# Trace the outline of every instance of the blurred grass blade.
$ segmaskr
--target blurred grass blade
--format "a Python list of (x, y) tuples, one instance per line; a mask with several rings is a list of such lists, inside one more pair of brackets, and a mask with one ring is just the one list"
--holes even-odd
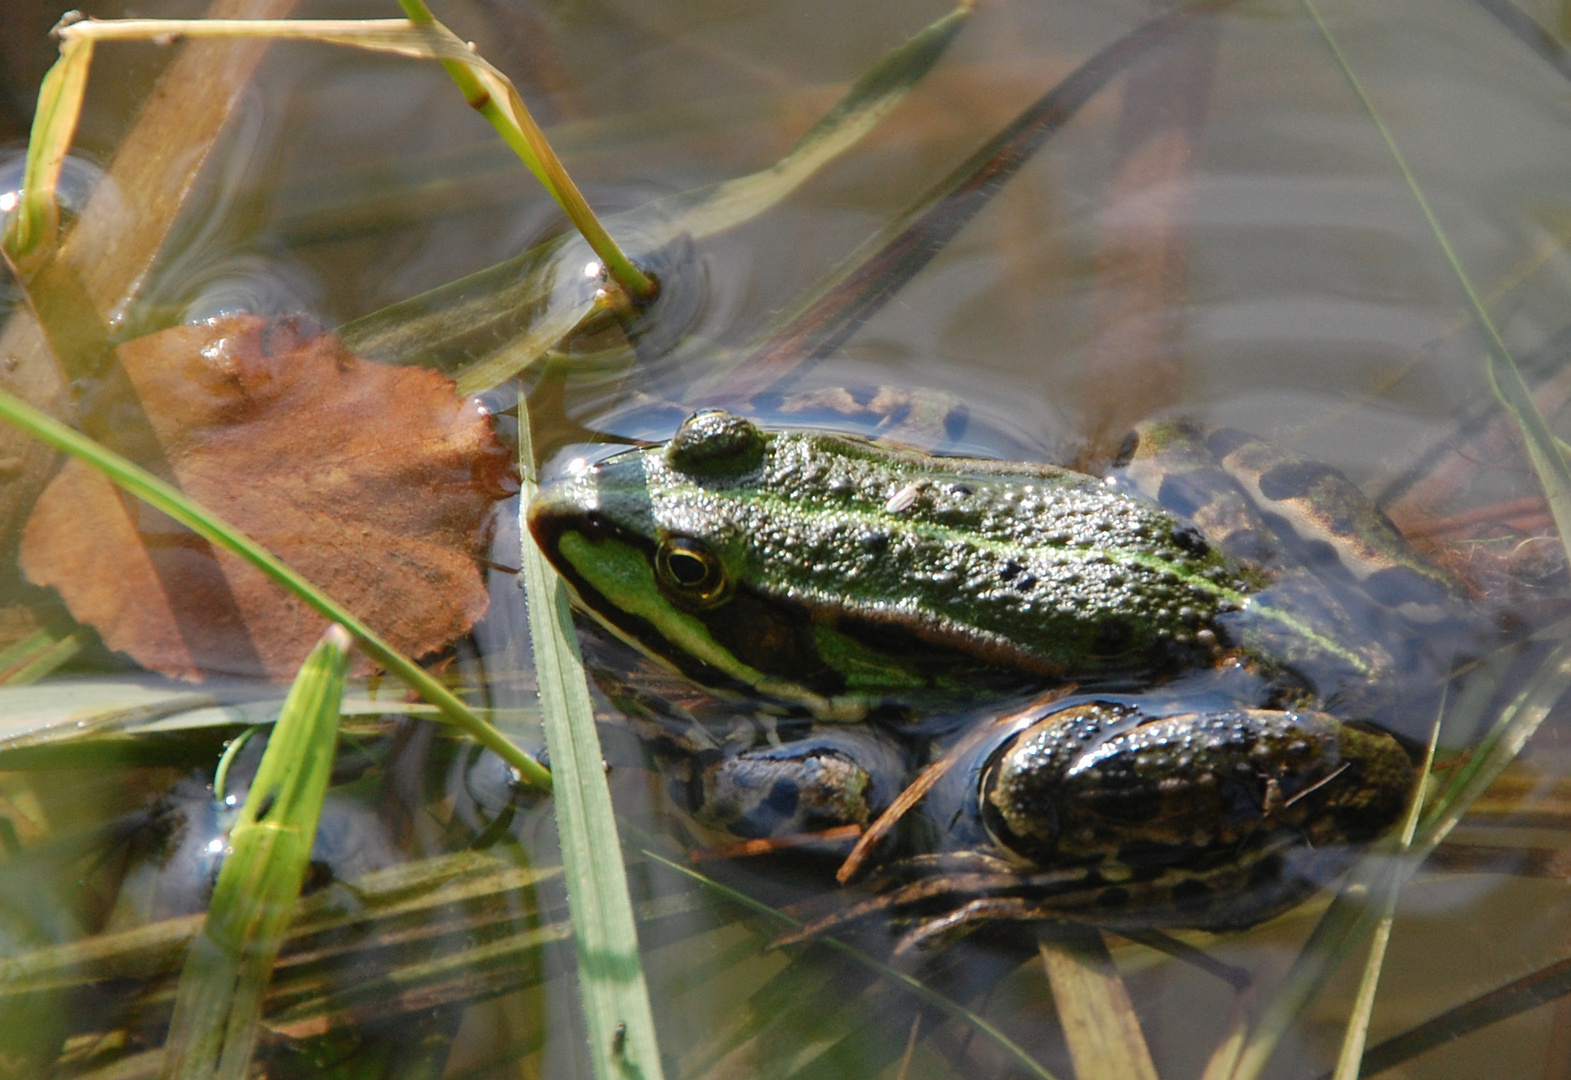
[[(487, 389), (524, 370), (561, 338), (545, 340), (561, 326), (570, 330), (595, 310), (597, 282), (581, 273), (588, 250), (559, 236), (515, 258), (340, 326), (339, 335), (355, 353), (390, 363), (419, 363), (457, 373), (458, 382), (470, 393)], [(860, 141), (927, 75), (964, 25), (971, 6), (961, 5), (895, 49), (855, 82), (843, 97), (774, 165), (758, 172), (656, 200), (608, 219), (611, 225), (638, 238), (636, 253), (647, 255), (685, 236), (697, 241), (745, 223), (781, 202), (826, 164)]]
[[(554, 804), (578, 963), (578, 978), (590, 1042), (590, 1059), (598, 1080), (626, 1077), (659, 1080), (663, 1075), (617, 828), (590, 699), (565, 588), (535, 544), (526, 523), (520, 522), (521, 564), (528, 600), (529, 622), (554, 783)], [(519, 408), (520, 514), (524, 513), (539, 487), (527, 409)]]
[(576, 306), (551, 308), (539, 319), (531, 322), (524, 333), (457, 374), (455, 381), (456, 392), (462, 395), (480, 394), (523, 371), (574, 331), (576, 327), (597, 314), (598, 304), (593, 298)]
[(347, 630), (332, 625), (302, 666), (287, 698), (229, 841), (230, 851), (223, 863), (203, 927), (191, 945), (180, 978), (162, 1073), (165, 1080), (240, 1080), (249, 1073), (258, 1031), (263, 996), (305, 877), (336, 750), (339, 707), (352, 646)]
[(28, 686), (43, 678), (81, 652), (88, 631), (67, 622), (43, 627), (0, 651), (0, 684), (10, 687)]
[(1306, 13), (1317, 28), (1350, 87), (1375, 126), (1456, 279), (1487, 348), (1487, 373), (1493, 390), (1518, 425), (1531, 464), (1548, 504), (1568, 560), (1571, 561), (1571, 465), (1560, 451), (1520, 369), (1473, 284), (1401, 150), (1313, 0), (1302, 0)]
[[(1448, 836), (1474, 802), (1495, 782), (1562, 697), (1571, 690), (1571, 641), (1562, 641), (1524, 684), (1466, 760), (1453, 773), (1448, 782), (1422, 816), (1412, 850), (1419, 857), (1425, 857)], [(1563, 637), (1569, 627), (1564, 621), (1551, 628), (1551, 632)]]
[(774, 166), (756, 173), (659, 199), (627, 215), (671, 218), (672, 237), (685, 233), (698, 240), (733, 227), (776, 205), (827, 163), (867, 135), (935, 65), (963, 26), (974, 5), (968, 2), (960, 5), (909, 39), (862, 75), (828, 113), (818, 120)]
[(59, 57), (41, 82), (25, 165), (21, 198), (8, 223), (3, 240), (8, 253), (20, 272), (27, 274), (57, 243), (60, 219), (56, 190), (59, 175), (77, 126), (93, 52), (92, 42), (62, 43)]
[[(464, 378), (467, 370), (530, 339), (536, 325), (565, 325), (570, 328), (594, 309), (594, 291), (583, 277), (567, 272), (566, 250), (573, 244), (570, 236), (558, 236), (508, 260), (343, 324), (336, 333), (353, 353), (382, 363), (419, 364)], [(517, 370), (522, 370), (533, 357), (519, 357)]]
[[(1399, 872), (1400, 862), (1392, 861), (1389, 875), (1371, 893), (1367, 902), (1370, 909), (1378, 911), (1379, 915), (1352, 1012), (1347, 1023), (1334, 1080), (1358, 1080), (1369, 1025), (1403, 880)], [(1407, 854), (1411, 849), (1426, 799), (1429, 780), (1435, 759), (1445, 708), (1445, 700), (1443, 696), (1418, 774), (1418, 778), (1397, 844), (1398, 853)]]
[[(1561, 453), (1516, 364), (1394, 138), (1313, 0), (1301, 0), (1307, 16), (1322, 36), (1337, 65), (1384, 142), (1461, 289), (1488, 348), (1487, 373), (1497, 396), (1518, 424), (1531, 463), (1548, 502), (1567, 556), (1571, 560), (1571, 468)], [(1556, 702), (1571, 688), (1571, 642), (1558, 646), (1499, 717), (1482, 742), (1421, 819), (1412, 850), (1394, 872), (1399, 884), (1444, 839), (1468, 808), (1513, 759)], [(1244, 1049), (1234, 1080), (1252, 1080), (1261, 1073), (1290, 1023), (1352, 947), (1377, 922), (1377, 913), (1367, 905), (1347, 903), (1341, 896), (1327, 912)]]
[(252, 539), (198, 505), (173, 486), (8, 393), (0, 389), (0, 420), (13, 424), (56, 449), (74, 455), (105, 474), (111, 481), (208, 540), (243, 558), (331, 622), (340, 623), (354, 635), (368, 655), (440, 709), (444, 717), (513, 766), (525, 782), (546, 788), (551, 784), (549, 774), (495, 729), (468, 709), (445, 685), (383, 641), (378, 634)]
[[(300, 899), (285, 934), (287, 946), (275, 969), (272, 997), (285, 970), (306, 967), (312, 994), (320, 998), (336, 989), (309, 965), (367, 948), (387, 927), (393, 931), (394, 949), (407, 943), (409, 924), (417, 923), (441, 934), (440, 915), (459, 906), (471, 912), (479, 905), (503, 908), (496, 921), (534, 918), (538, 908), (531, 893), (537, 885), (560, 874), (556, 867), (515, 866), (489, 853), (460, 852), (373, 871), (344, 884), (356, 902), (346, 907), (341, 890), (323, 890)], [(203, 927), (201, 914), (163, 920), (125, 930), (10, 955), (0, 972), (0, 1008), (10, 997), (58, 987), (72, 987), (118, 979), (148, 979), (177, 970), (191, 940)], [(353, 927), (358, 933), (333, 937), (334, 932)], [(476, 926), (471, 922), (460, 932), (472, 936)], [(297, 953), (308, 953), (308, 962), (302, 965)]]
[(1564, 76), (1571, 79), (1571, 53), (1561, 41), (1537, 22), (1530, 15), (1507, 0), (1475, 0), (1476, 4), (1495, 18), (1516, 38)]
[(1039, 949), (1078, 1080), (1157, 1080), (1157, 1073), (1127, 991), (1099, 932), (1090, 930), (1069, 936), (1074, 931), (1054, 926), (1054, 936), (1039, 936)]
[(759, 347), (729, 365), (719, 392), (728, 400), (749, 397), (776, 381), (796, 365), (832, 353), (933, 259), (991, 200), (1024, 164), (1093, 97), (1138, 59), (1168, 40), (1194, 17), (1225, 7), (1233, 0), (1199, 0), (1158, 15), (1094, 54), (941, 180), (932, 186), (899, 216), (840, 262), (815, 289), (782, 313)]

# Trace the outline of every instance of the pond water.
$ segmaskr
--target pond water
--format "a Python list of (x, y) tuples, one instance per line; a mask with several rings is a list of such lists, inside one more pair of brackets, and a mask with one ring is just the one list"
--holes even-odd
[[(939, 451), (1102, 468), (1131, 424), (1161, 414), (1243, 429), (1345, 473), (1471, 587), (1488, 644), (1450, 695), (1443, 754), (1471, 747), (1557, 644), (1567, 578), (1538, 480), (1491, 388), (1489, 349), (1456, 270), (1463, 270), (1557, 431), (1568, 324), (1571, 65), (1552, 45), (1562, 14), (1554, 5), (1236, 2), (1153, 31), (1154, 4), (985, 1), (928, 75), (876, 129), (758, 217), (665, 250), (665, 293), (635, 354), (615, 330), (573, 346), (522, 376), (537, 448), (557, 471), (592, 439), (664, 439), (694, 407), (725, 404), (772, 424), (820, 424)], [(363, 703), (342, 749), (318, 844), (317, 927), (286, 949), (264, 1035), (269, 1075), (589, 1076), (560, 885), (516, 877), (558, 862), (549, 804), (516, 791), (498, 761), (396, 712), (387, 690)], [(563, 231), (560, 212), (433, 66), (312, 44), (276, 45), (240, 103), (119, 336), (230, 312), (305, 313), (332, 329), (501, 262)], [(1032, 930), (996, 928), (902, 969), (969, 1015), (941, 1007), (909, 982), (822, 946), (766, 949), (781, 925), (662, 862), (706, 846), (671, 808), (643, 749), (602, 698), (602, 736), (625, 841), (667, 1077), (1074, 1076)], [(474, 0), (435, 12), (515, 80), (592, 205), (615, 214), (635, 243), (650, 201), (768, 168), (886, 52), (946, 13), (942, 4), (797, 2), (771, 5)], [(15, 1076), (153, 1075), (173, 981), (169, 945), (122, 936), (201, 910), (223, 819), (207, 788), (224, 742), (267, 709), (267, 690), (221, 680), (212, 698), (258, 710), (188, 719), (90, 760), (3, 758), (8, 950), (17, 957), (88, 934), (118, 935), (111, 960), (66, 956), (48, 992), (0, 994), (13, 1019), (45, 1034), (4, 1048)], [(1507, 774), (1401, 894), (1368, 1044), (1563, 960), (1571, 935), (1565, 864), (1566, 717), (1553, 711)], [(1065, 79), (1087, 90), (905, 283), (825, 347), (756, 376), (757, 346), (847, 258)], [(1180, 935), (1249, 978), (1243, 993), (1211, 971), (1115, 936), (1109, 940), (1160, 1076), (1221, 1076), (1216, 1051), (1238, 1022), (1268, 1008), (1327, 898), (1241, 933)], [(488, 613), (449, 671), (533, 750), (541, 745), (518, 563), (517, 500), (497, 509)], [(1391, 1077), (1571, 1077), (1571, 1010), (1550, 981), (1541, 1000), (1391, 1068)], [(159, 45), (102, 45), (69, 180), (86, 188), (109, 159), (167, 56)], [(152, 678), (139, 714), (122, 700), (134, 667), (93, 650), (9, 707), (8, 731), (114, 703), (116, 725), (179, 713)], [(1357, 950), (1286, 1031), (1261, 1076), (1316, 1077), (1333, 1068), (1362, 967)], [(766, 904), (822, 901), (823, 865), (784, 856), (701, 861), (697, 870)], [(516, 874), (408, 911), (379, 908), (399, 866), (435, 866), (458, 882), (472, 850), (491, 852)], [(631, 684), (670, 707), (724, 709), (591, 634), (588, 653), (606, 686)], [(304, 18), (391, 17), (396, 10), (348, 1), (300, 4)], [(91, 15), (190, 16), (199, 5), (155, 1)], [(507, 432), (520, 389), (508, 380), (485, 396)], [(1147, 36), (1089, 72), (1085, 61), (1144, 26)], [(1433, 711), (1406, 719), (1402, 735), (1425, 741)], [(379, 917), (346, 929), (331, 918), (360, 909)]]

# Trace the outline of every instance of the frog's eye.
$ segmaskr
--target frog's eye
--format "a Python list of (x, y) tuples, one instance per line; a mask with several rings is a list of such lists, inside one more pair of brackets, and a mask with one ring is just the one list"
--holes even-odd
[(703, 543), (689, 538), (673, 537), (662, 541), (656, 556), (656, 570), (661, 583), (676, 596), (707, 605), (718, 601), (724, 597), (727, 583), (724, 567), (719, 558)]

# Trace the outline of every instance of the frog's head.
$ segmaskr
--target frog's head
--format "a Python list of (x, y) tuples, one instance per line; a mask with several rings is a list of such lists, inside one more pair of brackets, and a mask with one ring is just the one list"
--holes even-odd
[(818, 655), (810, 620), (798, 603), (780, 602), (769, 588), (772, 545), (790, 542), (770, 525), (772, 501), (791, 502), (778, 472), (776, 437), (735, 414), (709, 410), (694, 414), (664, 446), (629, 451), (610, 457), (542, 491), (529, 508), (529, 527), (539, 545), (567, 582), (579, 606), (630, 644), (710, 688), (733, 693), (757, 692), (806, 703), (825, 715), (846, 707), (831, 700), (846, 688), (844, 678)]

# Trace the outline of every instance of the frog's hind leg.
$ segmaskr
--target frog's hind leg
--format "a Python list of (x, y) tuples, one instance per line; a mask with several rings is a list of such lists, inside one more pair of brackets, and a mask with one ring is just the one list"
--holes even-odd
[(1063, 921), (1061, 914), (1042, 904), (1018, 896), (996, 896), (973, 899), (954, 910), (922, 922), (901, 937), (893, 949), (893, 956), (900, 957), (950, 944), (987, 922), (1018, 922)]
[(807, 921), (801, 927), (771, 941), (771, 949), (807, 941), (868, 918), (882, 914), (898, 914), (901, 909), (940, 901), (958, 894), (967, 895), (987, 894), (1020, 887), (1023, 876), (1017, 873), (1002, 873), (965, 873), (921, 878), (841, 907)]
[(1177, 516), (1192, 523), (1206, 541), (1217, 546), (1230, 557), (1261, 567), (1278, 563), (1281, 553), (1276, 538), (1266, 525), (1249, 493), (1220, 462), (1207, 444), (1205, 428), (1187, 419), (1170, 419), (1143, 424), (1129, 434), (1110, 476), (1117, 484), (1134, 489)]
[(1396, 611), (1416, 626), (1452, 619), (1463, 591), (1455, 580), (1416, 551), (1385, 514), (1346, 476), (1328, 465), (1307, 460), (1272, 443), (1240, 431), (1223, 429), (1208, 433), (1207, 446), (1219, 464), (1271, 518), (1273, 530), (1294, 544), (1303, 560), (1347, 576), (1379, 605)]

